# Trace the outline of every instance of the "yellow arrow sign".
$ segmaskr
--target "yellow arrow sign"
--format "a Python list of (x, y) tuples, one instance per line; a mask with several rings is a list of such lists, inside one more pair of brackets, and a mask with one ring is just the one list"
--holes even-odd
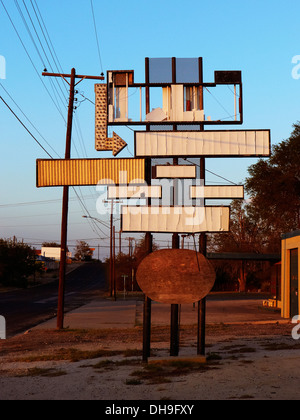
[(96, 100), (95, 133), (95, 147), (97, 151), (112, 151), (114, 156), (121, 152), (128, 144), (118, 135), (114, 131), (112, 139), (107, 137), (107, 84), (96, 84), (95, 87), (96, 96)]

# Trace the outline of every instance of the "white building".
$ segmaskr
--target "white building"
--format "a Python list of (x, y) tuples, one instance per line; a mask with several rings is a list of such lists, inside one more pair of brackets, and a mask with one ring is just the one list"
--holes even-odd
[[(61, 252), (61, 248), (59, 247), (42, 247), (41, 251), (41, 255), (47, 258), (50, 258), (56, 261), (60, 261)], [(72, 254), (71, 252), (67, 252), (67, 256), (68, 258), (72, 258)]]

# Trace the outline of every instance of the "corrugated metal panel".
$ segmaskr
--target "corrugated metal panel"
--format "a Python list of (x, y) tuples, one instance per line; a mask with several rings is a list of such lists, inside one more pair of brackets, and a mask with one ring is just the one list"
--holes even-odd
[(225, 232), (229, 231), (230, 208), (226, 207), (173, 207), (124, 207), (122, 209), (122, 231), (127, 232), (146, 232), (169, 233), (189, 233), (212, 232)]
[(82, 159), (60, 160), (37, 160), (37, 187), (72, 186), (95, 185), (100, 184), (104, 185), (126, 183), (145, 183), (145, 159)]

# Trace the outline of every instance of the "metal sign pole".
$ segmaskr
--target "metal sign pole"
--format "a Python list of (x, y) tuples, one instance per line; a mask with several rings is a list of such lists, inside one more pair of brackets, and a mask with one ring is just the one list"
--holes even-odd
[[(150, 355), (151, 349), (151, 316), (152, 302), (150, 298), (145, 295), (144, 300), (143, 325), (143, 361), (147, 362)], [(145, 90), (146, 94), (146, 115), (150, 110), (150, 100), (149, 77), (149, 58), (145, 58), (145, 78), (146, 86)], [(150, 186), (152, 177), (152, 169), (151, 158), (145, 159), (145, 180), (147, 185)], [(153, 240), (151, 232), (147, 232), (145, 237), (147, 250), (148, 254), (152, 253)], [(151, 199), (147, 199), (148, 205), (151, 205)], [(150, 130), (150, 127), (147, 126), (146, 131)]]
[[(197, 342), (197, 355), (205, 355), (205, 332), (206, 320), (206, 298), (204, 298), (198, 302), (198, 319)], [(206, 233), (201, 233), (199, 237), (199, 252), (203, 254), (205, 258), (207, 254), (207, 237)], [(205, 159), (203, 156), (200, 160), (200, 175), (201, 185), (203, 182), (203, 186), (205, 186)], [(203, 59), (199, 57), (199, 83), (203, 83)], [(200, 109), (204, 110), (204, 105), (203, 86), (200, 86)], [(204, 131), (204, 126), (202, 123), (200, 126), (200, 131)], [(203, 205), (205, 205), (205, 197), (204, 201)]]

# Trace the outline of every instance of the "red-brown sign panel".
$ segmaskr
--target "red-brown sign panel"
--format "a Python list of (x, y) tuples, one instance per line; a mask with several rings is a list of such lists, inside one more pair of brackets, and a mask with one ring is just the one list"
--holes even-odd
[(162, 303), (175, 304), (193, 303), (198, 301), (207, 296), (212, 289), (215, 281), (215, 272), (210, 262), (201, 254), (191, 250), (173, 249), (163, 249), (150, 254), (142, 261), (137, 270), (137, 281), (144, 294), (154, 301)]

